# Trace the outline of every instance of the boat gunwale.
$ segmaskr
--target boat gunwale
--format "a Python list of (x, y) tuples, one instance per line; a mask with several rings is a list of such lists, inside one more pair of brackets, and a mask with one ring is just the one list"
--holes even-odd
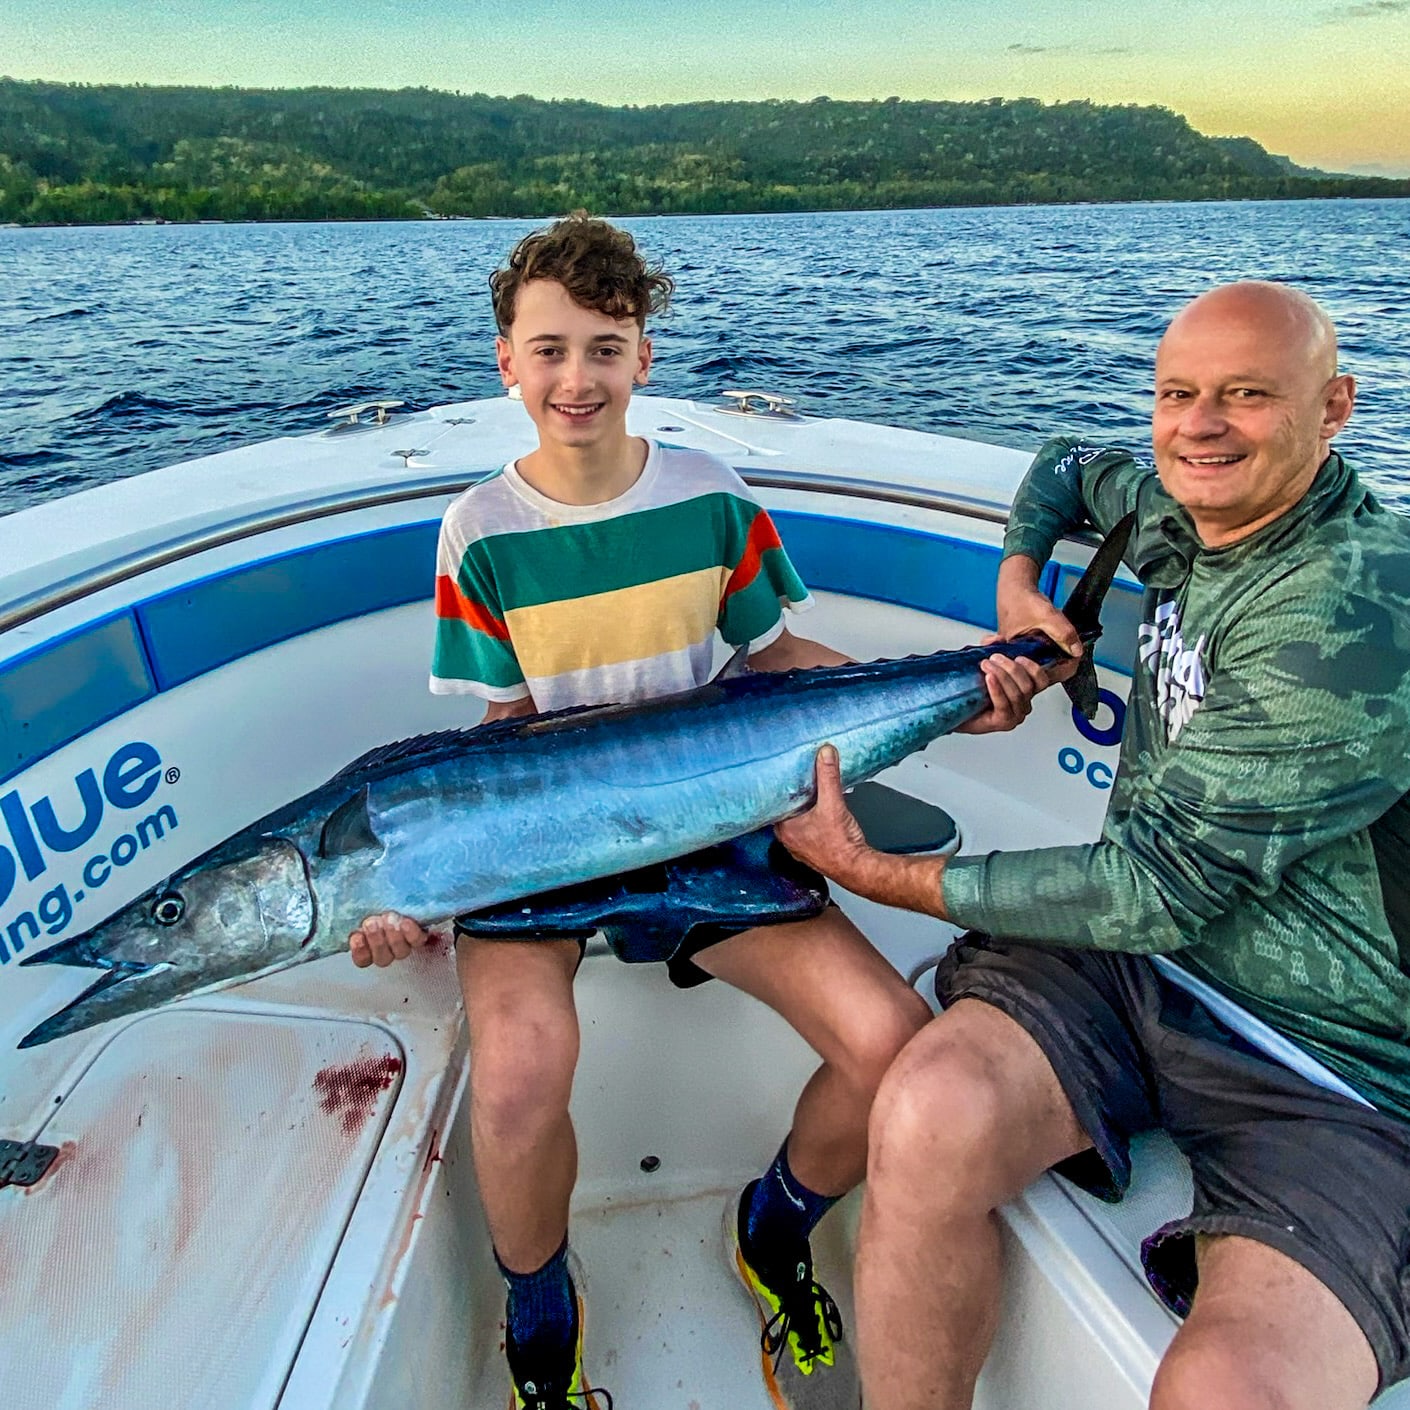
[[(197, 555), (270, 532), (344, 514), (463, 492), (495, 472), (490, 470), (429, 478), (392, 488), (380, 486), (334, 494), (293, 508), (281, 507), (253, 511), (219, 525), (176, 537), (21, 597), (0, 609), (0, 634), (28, 624), (56, 610), (151, 572)], [(766, 472), (735, 466), (748, 485), (758, 488), (855, 498), (948, 514), (996, 525), (1008, 524), (1009, 506), (956, 492), (849, 476), (776, 468)], [(1095, 534), (1068, 535), (1071, 541), (1090, 545), (1097, 542)]]

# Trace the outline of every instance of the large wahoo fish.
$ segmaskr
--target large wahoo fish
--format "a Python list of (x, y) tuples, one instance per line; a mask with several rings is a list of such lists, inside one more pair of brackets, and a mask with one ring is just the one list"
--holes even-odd
[[(837, 746), (845, 785), (864, 781), (977, 715), (989, 702), (979, 662), (997, 653), (1056, 665), (1065, 654), (1045, 636), (1035, 636), (919, 657), (782, 673), (726, 672), (706, 686), (648, 703), (571, 710), (408, 740), (369, 752), (314, 791), (240, 832), (113, 917), (24, 961), (93, 967), (104, 972), (84, 994), (35, 1028), (20, 1045), (30, 1047), (110, 1019), (344, 950), (349, 933), (370, 913), (397, 909), (428, 923), (471, 912), (487, 913), (486, 933), (591, 931), (603, 918), (616, 920), (624, 958), (645, 958), (652, 945), (633, 951), (632, 934), (667, 948), (694, 922), (815, 913), (822, 899), (759, 831), (811, 803), (816, 748), (827, 740)], [(1099, 610), (1130, 533), (1128, 519), (1110, 534), (1067, 602), (1065, 611), (1086, 644), (1100, 636)], [(1088, 716), (1096, 710), (1096, 678), (1089, 651), (1067, 689)], [(666, 878), (634, 920), (640, 887), (606, 880), (656, 867)], [(552, 892), (547, 909), (523, 900)]]

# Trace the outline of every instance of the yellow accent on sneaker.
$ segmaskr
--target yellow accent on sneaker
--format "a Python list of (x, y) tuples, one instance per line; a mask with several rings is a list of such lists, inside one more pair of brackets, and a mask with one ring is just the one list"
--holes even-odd
[(817, 1318), (818, 1347), (810, 1348), (800, 1338), (792, 1316), (785, 1312), (782, 1299), (762, 1278), (744, 1255), (738, 1235), (739, 1204), (736, 1198), (726, 1206), (724, 1221), (726, 1254), (760, 1319), (761, 1370), (774, 1410), (858, 1410), (861, 1401), (859, 1380), (850, 1349), (844, 1338), (836, 1306), (805, 1265), (808, 1315)]
[[(554, 1387), (550, 1393), (553, 1399), (536, 1393), (532, 1383), (526, 1383), (522, 1388), (513, 1383), (512, 1376), (508, 1410), (538, 1410), (542, 1407), (555, 1407), (560, 1399), (566, 1405), (573, 1401), (573, 1410), (580, 1406), (587, 1410), (596, 1410), (598, 1391), (590, 1386), (584, 1370), (585, 1306), (583, 1296), (579, 1292), (576, 1296), (577, 1328), (573, 1373), (568, 1388), (561, 1390)], [(611, 1395), (603, 1391), (607, 1398), (607, 1406), (611, 1405)]]

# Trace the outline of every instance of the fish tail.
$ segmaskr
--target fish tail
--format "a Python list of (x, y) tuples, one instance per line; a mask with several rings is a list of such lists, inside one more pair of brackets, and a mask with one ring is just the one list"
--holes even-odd
[(1135, 522), (1135, 514), (1128, 514), (1119, 521), (1105, 538), (1064, 605), (1063, 611), (1087, 647), (1073, 676), (1062, 684), (1075, 706), (1089, 720), (1095, 716), (1099, 701), (1099, 689), (1095, 666), (1090, 648), (1102, 634), (1100, 619), (1101, 608), (1127, 547)]

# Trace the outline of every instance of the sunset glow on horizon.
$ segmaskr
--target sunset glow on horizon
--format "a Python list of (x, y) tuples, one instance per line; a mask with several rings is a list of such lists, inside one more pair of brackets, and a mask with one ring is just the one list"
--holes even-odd
[(178, 0), (160, 9), (119, 10), (108, 0), (8, 0), (5, 50), (0, 72), (11, 78), (97, 83), (428, 88), (638, 105), (718, 99), (977, 99), (996, 97), (1161, 105), (1176, 110), (1207, 135), (1246, 135), (1300, 163), (1329, 170), (1410, 176), (1410, 0), (1249, 1), (1234, 10), (1221, 0), (1127, 0), (1122, 5), (1096, 6), (1070, 0), (911, 0), (777, 0), (762, 11), (745, 0), (702, 0), (686, 14), (668, 0), (603, 0), (591, 9), (559, 0), (519, 0), (512, 11), (440, 0), (364, 0), (353, 14), (332, 0)]

